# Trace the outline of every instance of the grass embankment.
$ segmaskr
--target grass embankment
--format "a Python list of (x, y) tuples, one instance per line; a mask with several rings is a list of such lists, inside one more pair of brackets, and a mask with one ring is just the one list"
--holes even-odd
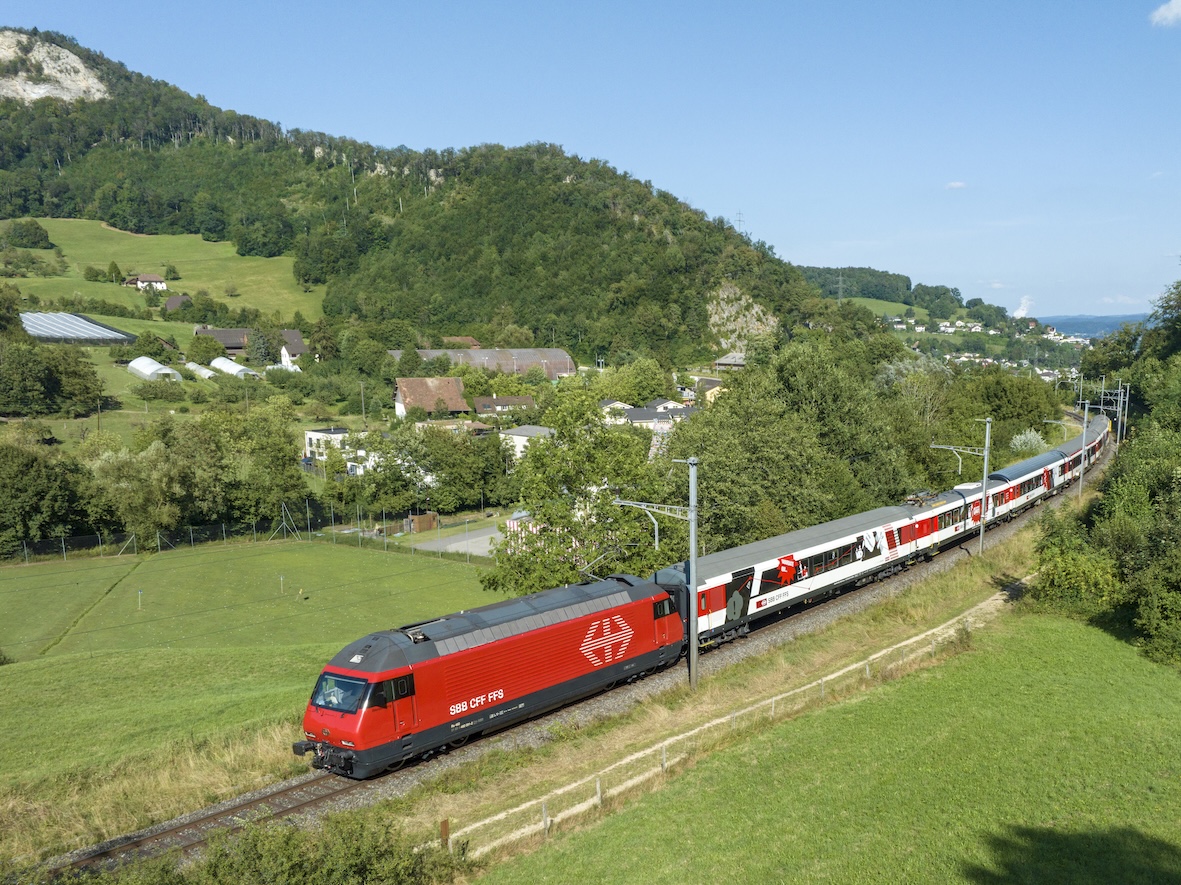
[(733, 742), (657, 792), (580, 832), (558, 837), (543, 849), (494, 869), (487, 882), (584, 881), (609, 882), (761, 881), (770, 882), (1166, 882), (1181, 878), (1181, 736), (1175, 726), (1181, 714), (1176, 672), (1152, 665), (1125, 643), (1086, 625), (1045, 616), (1009, 616), (976, 636), (970, 652), (864, 695), (855, 703), (826, 708)]
[[(138, 290), (109, 283), (87, 282), (83, 270), (90, 265), (104, 272), (113, 260), (124, 273), (153, 273), (163, 276), (166, 265), (172, 263), (182, 279), (168, 282), (169, 291), (161, 296), (205, 289), (213, 297), (228, 301), (231, 307), (255, 307), (268, 317), (277, 312), (289, 319), (297, 309), (311, 321), (322, 315), (323, 286), (304, 292), (292, 276), (292, 256), (268, 258), (238, 256), (232, 242), (209, 243), (197, 235), (137, 235), (106, 227), (100, 222), (75, 219), (38, 219), (54, 244), (60, 247), (70, 268), (65, 277), (29, 278), (17, 281), (23, 294), (34, 294), (42, 298), (73, 297), (76, 293), (85, 298), (95, 298), (135, 308), (145, 307), (144, 294)], [(240, 294), (228, 299), (225, 292), (231, 286)], [(109, 321), (121, 329), (119, 317)]]
[(0, 569), (0, 595), (7, 616), (0, 623), (0, 647), (18, 662), (2, 668), (6, 690), (0, 694), (0, 720), (10, 726), (11, 749), (0, 762), (0, 857), (55, 853), (129, 831), (303, 770), (308, 766), (289, 752), (308, 693), (321, 667), (341, 646), (365, 633), (492, 601), (478, 586), (477, 570), (461, 563), (322, 544), (277, 542), (175, 551), (144, 558), (124, 557)]

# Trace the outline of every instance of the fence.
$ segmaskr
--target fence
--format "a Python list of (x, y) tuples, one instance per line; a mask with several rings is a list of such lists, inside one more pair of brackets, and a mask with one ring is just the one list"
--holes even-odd
[(113, 533), (57, 537), (39, 540), (0, 541), (0, 564), (86, 557), (113, 557), (151, 552), (164, 553), (173, 550), (211, 544), (252, 543), (279, 538), (345, 544), (364, 548), (471, 561), (472, 554), (416, 551), (415, 545), (473, 520), (460, 517), (442, 519), (431, 510), (432, 523), (426, 531), (404, 532), (411, 518), (419, 528), (430, 523), (425, 513), (404, 519), (399, 515), (381, 513), (380, 518), (351, 507), (348, 513), (337, 513), (334, 507), (322, 508), (307, 499), (302, 505), (284, 506), (276, 518), (238, 523), (221, 523), (182, 527), (172, 531), (159, 531), (147, 536), (134, 533)]
[(440, 843), (450, 851), (461, 850), (475, 858), (520, 842), (544, 838), (558, 825), (599, 813), (603, 808), (622, 801), (698, 756), (717, 748), (738, 734), (792, 715), (804, 709), (901, 674), (935, 657), (939, 649), (967, 642), (973, 621), (978, 622), (989, 609), (996, 609), (1001, 594), (961, 616), (887, 650), (879, 652), (810, 683), (739, 709), (631, 754), (594, 773), (527, 802), (451, 831), (449, 821), (442, 822)]

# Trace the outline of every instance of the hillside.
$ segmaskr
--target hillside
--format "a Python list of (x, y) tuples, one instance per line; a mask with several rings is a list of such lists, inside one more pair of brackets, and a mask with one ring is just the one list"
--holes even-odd
[[(240, 256), (291, 258), (293, 281), (311, 293), (326, 285), (323, 310), (335, 327), (359, 321), (380, 344), (399, 346), (408, 326), (422, 339), (468, 333), (490, 344), (563, 346), (587, 364), (601, 357), (617, 363), (652, 354), (668, 365), (687, 365), (721, 349), (741, 348), (752, 336), (793, 326), (833, 311), (819, 302), (820, 288), (763, 243), (600, 160), (585, 160), (551, 144), (414, 151), (402, 146), (388, 149), (316, 132), (286, 129), (263, 119), (217, 108), (166, 83), (138, 74), (59, 33), (0, 29), (0, 217), (93, 219), (134, 234), (196, 234), (209, 242), (229, 242)], [(849, 307), (842, 322), (863, 334), (874, 327), (872, 319)]]

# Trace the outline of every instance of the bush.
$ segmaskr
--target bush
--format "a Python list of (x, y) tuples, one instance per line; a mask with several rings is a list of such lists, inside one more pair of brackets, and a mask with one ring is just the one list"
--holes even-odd
[(1117, 576), (1115, 563), (1105, 552), (1096, 550), (1070, 550), (1054, 549), (1041, 554), (1038, 572), (1028, 590), (1029, 598), (1050, 607), (1086, 617), (1090, 617), (1112, 610), (1126, 600), (1127, 592)]
[(152, 401), (180, 402), (185, 399), (185, 393), (182, 384), (173, 381), (161, 380), (148, 380), (132, 386), (129, 391), (133, 396)]

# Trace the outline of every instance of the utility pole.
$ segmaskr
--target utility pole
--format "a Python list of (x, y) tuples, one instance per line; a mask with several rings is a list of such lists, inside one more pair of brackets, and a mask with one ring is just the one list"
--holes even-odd
[(1084, 402), (1085, 407), (1083, 428), (1079, 483), (1079, 502), (1082, 502), (1087, 450), (1087, 440), (1086, 435), (1089, 422), (1089, 409), (1090, 403), (1089, 400)]
[(987, 519), (988, 502), (987, 498), (988, 490), (989, 460), (991, 428), (991, 417), (984, 419), (974, 419), (978, 422), (986, 423), (986, 435), (984, 448), (931, 444), (929, 448), (948, 450), (954, 453), (959, 461), (959, 472), (962, 472), (962, 454), (977, 456), (983, 456), (984, 467), (981, 488), (980, 543), (979, 550), (982, 555), (984, 548), (984, 535)]
[[(646, 511), (656, 526), (655, 514), (660, 514), (687, 521), (689, 526), (690, 555), (686, 577), (687, 597), (687, 660), (691, 690), (696, 690), (698, 679), (698, 613), (697, 518), (698, 514), (697, 469), (699, 462), (695, 456), (686, 460), (674, 459), (674, 463), (686, 463), (689, 467), (689, 507), (623, 500), (616, 497), (613, 503), (619, 506), (633, 507)], [(656, 549), (659, 550), (659, 535), (657, 526), (655, 536)]]

